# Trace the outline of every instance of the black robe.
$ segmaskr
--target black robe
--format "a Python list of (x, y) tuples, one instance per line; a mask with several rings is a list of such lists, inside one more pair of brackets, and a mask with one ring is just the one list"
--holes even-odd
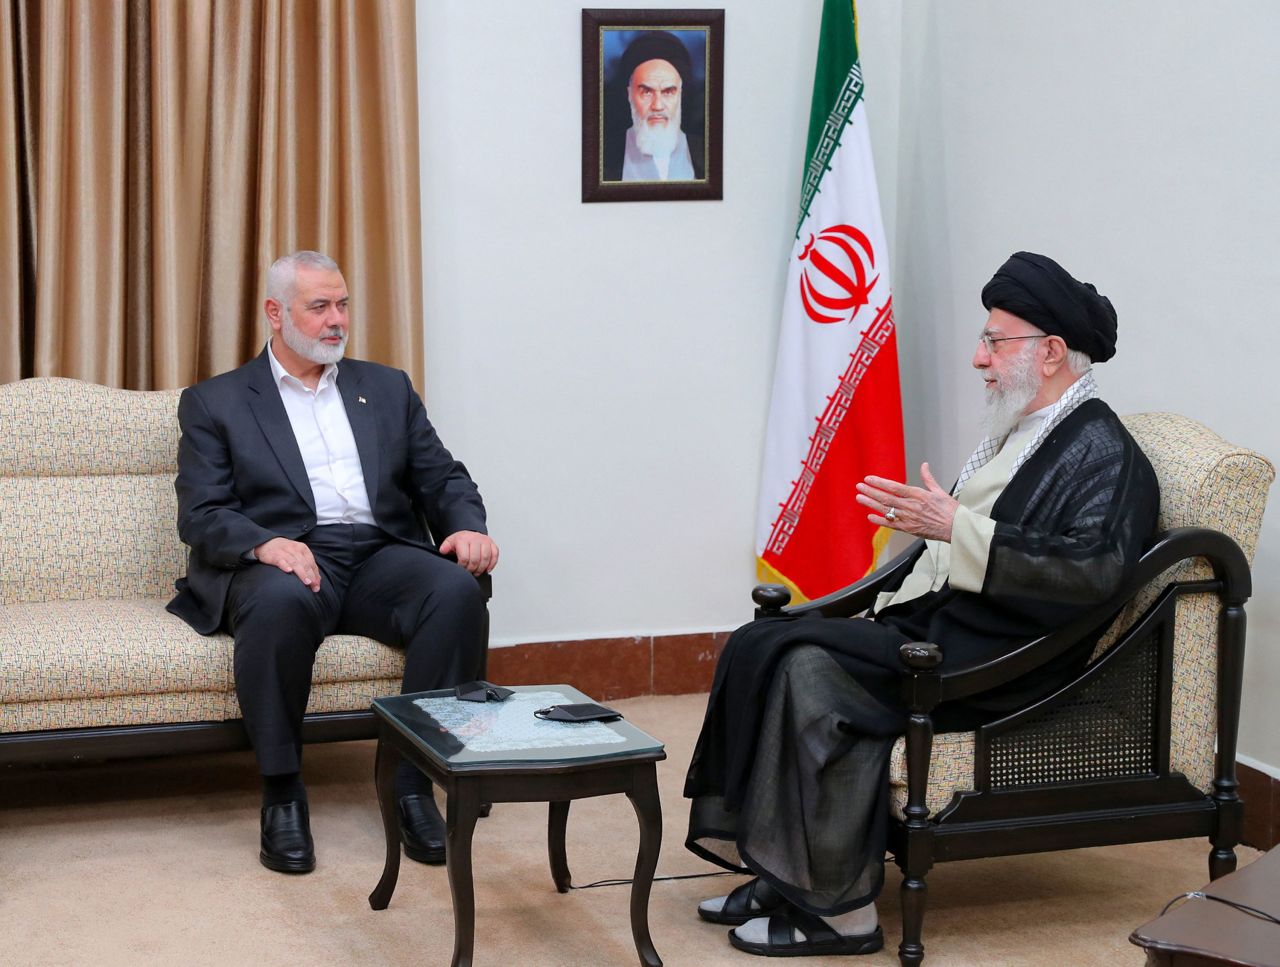
[[(905, 641), (931, 641), (942, 647), (946, 667), (978, 665), (1049, 633), (1110, 596), (1133, 570), (1156, 525), (1159, 497), (1154, 469), (1112, 410), (1099, 399), (1086, 400), (1060, 422), (1010, 480), (990, 511), (996, 525), (981, 593), (942, 588), (867, 619), (783, 618), (754, 622), (733, 633), (718, 663), (704, 722), (683, 792), (692, 802), (687, 848), (722, 866), (759, 873), (797, 905), (819, 915), (844, 912), (873, 900), (881, 885), (888, 806), (888, 757), (894, 737), (905, 729), (897, 648)], [(1054, 692), (1084, 669), (1101, 629), (1049, 663), (999, 689), (938, 707), (933, 718), (939, 731), (968, 730)], [(831, 661), (786, 663), (799, 645), (818, 646)], [(832, 693), (828, 683), (840, 668), (843, 690)], [(830, 797), (839, 796), (842, 808), (831, 808)], [(818, 693), (833, 708), (815, 704)]]

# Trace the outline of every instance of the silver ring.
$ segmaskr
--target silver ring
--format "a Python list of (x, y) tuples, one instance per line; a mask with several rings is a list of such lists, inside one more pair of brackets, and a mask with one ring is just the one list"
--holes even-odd
[(885, 519), (891, 522), (895, 522), (897, 518), (897, 513), (895, 507), (890, 507), (884, 514)]

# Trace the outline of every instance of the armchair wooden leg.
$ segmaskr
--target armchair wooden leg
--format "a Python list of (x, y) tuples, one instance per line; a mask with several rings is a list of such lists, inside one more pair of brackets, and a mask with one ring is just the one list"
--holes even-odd
[(1234, 849), (1222, 849), (1216, 848), (1210, 852), (1209, 865), (1210, 879), (1215, 880), (1235, 871), (1237, 866), (1237, 859)]
[(904, 877), (900, 890), (902, 914), (902, 940), (899, 947), (899, 959), (903, 967), (917, 967), (923, 960), (922, 928), (926, 896), (925, 876), (933, 863), (933, 831), (928, 821), (929, 811), (925, 802), (933, 735), (932, 721), (926, 713), (914, 712), (909, 716), (906, 740), (908, 784), (908, 803), (904, 810), (905, 824), (902, 853), (897, 858)]
[(1243, 830), (1243, 804), (1239, 798), (1235, 766), (1240, 704), (1243, 687), (1243, 661), (1246, 621), (1242, 599), (1231, 603), (1222, 609), (1219, 619), (1218, 684), (1218, 753), (1213, 795), (1217, 812), (1209, 863), (1210, 878), (1215, 879), (1235, 871), (1237, 863), (1234, 847), (1241, 841)]
[(899, 947), (900, 964), (904, 967), (918, 967), (923, 960), (922, 927), (927, 889), (923, 875), (916, 877), (906, 874), (903, 879), (900, 890), (902, 925), (902, 940)]
[(1235, 871), (1237, 864), (1235, 849), (1241, 839), (1243, 823), (1243, 803), (1233, 794), (1233, 798), (1225, 801), (1220, 798), (1217, 802), (1217, 827), (1211, 840), (1212, 846), (1209, 858), (1209, 871), (1212, 881)]

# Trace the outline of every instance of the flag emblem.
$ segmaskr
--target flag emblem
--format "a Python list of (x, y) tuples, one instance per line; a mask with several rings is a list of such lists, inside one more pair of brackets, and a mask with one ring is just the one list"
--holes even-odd
[(869, 294), (879, 277), (867, 281), (868, 268), (874, 268), (875, 260), (873, 247), (865, 233), (850, 225), (837, 224), (822, 231), (816, 238), (812, 235), (797, 259), (810, 263), (801, 275), (800, 288), (802, 303), (809, 318), (815, 323), (830, 324), (847, 320), (844, 313), (851, 309), (850, 322), (861, 307), (869, 303)]

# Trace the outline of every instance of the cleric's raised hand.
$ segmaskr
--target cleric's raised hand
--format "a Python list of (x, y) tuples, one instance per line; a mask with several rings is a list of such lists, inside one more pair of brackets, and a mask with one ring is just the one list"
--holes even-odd
[(477, 532), (464, 530), (456, 532), (445, 539), (439, 546), (439, 551), (444, 555), (453, 554), (460, 565), (473, 574), (478, 575), (491, 572), (498, 562), (499, 550), (495, 542), (487, 535)]
[(953, 522), (959, 502), (938, 485), (925, 462), (921, 466), (921, 478), (926, 487), (920, 488), (884, 478), (870, 475), (856, 485), (858, 503), (872, 511), (867, 517), (871, 523), (928, 539), (950, 542)]

